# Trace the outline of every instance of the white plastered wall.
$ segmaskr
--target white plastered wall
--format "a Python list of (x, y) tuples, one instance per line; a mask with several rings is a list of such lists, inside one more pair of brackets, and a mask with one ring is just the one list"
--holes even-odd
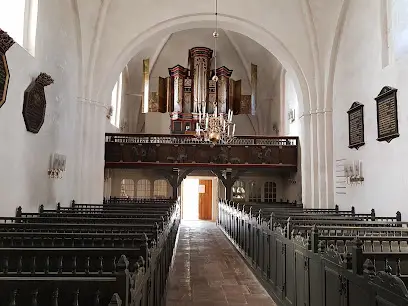
[[(334, 151), (336, 160), (344, 159), (348, 161), (361, 160), (363, 165), (364, 184), (355, 186), (347, 186), (344, 194), (336, 194), (335, 198), (336, 204), (343, 208), (349, 208), (353, 204), (358, 212), (369, 212), (373, 207), (378, 215), (394, 215), (397, 210), (401, 211), (403, 219), (407, 220), (408, 212), (405, 198), (408, 182), (405, 172), (408, 166), (408, 161), (406, 157), (408, 153), (408, 111), (406, 83), (408, 76), (408, 55), (396, 61), (391, 60), (389, 65), (382, 65), (388, 61), (388, 55), (381, 52), (393, 51), (383, 48), (385, 36), (381, 35), (387, 31), (387, 26), (384, 22), (385, 13), (382, 1), (361, 0), (350, 2), (350, 8), (346, 18), (337, 61), (334, 86)], [(398, 116), (400, 137), (393, 140), (389, 143), (377, 141), (377, 118), (375, 98), (384, 85), (398, 88)], [(364, 115), (365, 145), (357, 150), (348, 148), (348, 120), (347, 111), (355, 100), (364, 104)]]
[[(317, 99), (325, 100), (322, 95), (317, 96), (317, 86), (323, 86), (324, 82), (316, 77), (321, 69), (326, 69), (326, 63), (316, 64), (316, 53), (310, 42), (310, 36), (316, 36), (316, 29), (308, 23), (314, 20), (300, 1), (276, 1), (272, 3), (262, 2), (251, 4), (251, 10), (247, 10), (247, 3), (228, 0), (220, 3), (220, 27), (225, 30), (237, 32), (252, 38), (276, 56), (287, 70), (296, 75), (296, 88), (301, 105), (300, 112), (305, 115), (301, 122), (303, 131), (301, 140), (304, 154), (302, 155), (303, 191), (303, 199), (308, 206), (318, 206), (325, 207), (332, 204), (328, 191), (328, 184), (332, 179), (331, 170), (327, 168), (332, 156), (326, 157), (326, 146), (331, 144), (325, 140), (325, 125), (331, 125), (331, 116), (326, 118), (326, 111), (321, 110), (322, 116), (320, 122), (323, 133), (317, 134)], [(88, 86), (88, 94), (98, 100), (104, 100), (109, 94), (114, 82), (112, 76), (119, 72), (138, 51), (147, 39), (160, 32), (171, 34), (176, 31), (193, 28), (213, 26), (213, 3), (201, 2), (191, 7), (186, 0), (166, 5), (162, 3), (123, 1), (105, 1), (110, 13), (104, 15), (104, 25), (97, 42), (105, 47), (95, 52), (93, 71)], [(338, 1), (333, 1), (330, 13), (331, 19), (318, 20), (321, 24), (330, 23), (336, 28), (339, 8), (342, 3)], [(329, 43), (321, 46), (324, 50), (324, 58), (330, 58), (331, 38), (323, 35), (322, 40), (329, 39)], [(155, 14), (143, 14), (137, 19), (130, 13), (136, 11), (153, 12)], [(102, 183), (99, 191), (93, 195), (102, 194)], [(285, 16), (291, 16), (290, 24)], [(97, 146), (103, 148), (102, 140)], [(120, 28), (121, 35), (115, 35)]]
[[(65, 202), (72, 197), (81, 202), (100, 202), (103, 196), (104, 132), (112, 129), (106, 122), (106, 109), (110, 102), (111, 91), (120, 73), (131, 59), (142, 49), (145, 42), (157, 34), (169, 34), (185, 29), (214, 27), (213, 2), (197, 2), (193, 7), (188, 0), (179, 0), (175, 2), (156, 1), (110, 0), (101, 1), (79, 0), (59, 1), (39, 0), (36, 59), (31, 58), (16, 46), (9, 50), (9, 61), (12, 77), (10, 85), (8, 102), (0, 109), (0, 117), (3, 131), (12, 129), (12, 135), (2, 138), (10, 141), (11, 145), (0, 149), (2, 156), (1, 182), (5, 181), (2, 187), (1, 199), (9, 211), (14, 211), (16, 204), (36, 206), (40, 203), (55, 205), (54, 201)], [(250, 37), (276, 56), (283, 66), (295, 76), (295, 86), (300, 102), (301, 126), (303, 199), (307, 206), (325, 206), (333, 204), (333, 148), (331, 116), (334, 70), (338, 44), (348, 0), (323, 0), (295, 1), (277, 0), (272, 2), (257, 0), (249, 6), (245, 0), (224, 0), (219, 5), (220, 28)], [(46, 89), (47, 95), (59, 111), (58, 126), (49, 127), (53, 136), (44, 137), (40, 135), (31, 141), (22, 127), (21, 108), (15, 103), (22, 103), (22, 93), (31, 79), (42, 70), (53, 76), (57, 83)], [(41, 176), (47, 171), (49, 155), (57, 150), (68, 156), (66, 174), (62, 180), (55, 182)], [(10, 154), (9, 148), (14, 144), (13, 150), (18, 153)], [(15, 168), (21, 164), (26, 166), (25, 170)], [(50, 102), (48, 115), (53, 110)], [(135, 12), (141, 12), (136, 19)]]
[[(17, 206), (22, 206), (23, 210), (30, 211), (37, 210), (40, 203), (54, 207), (57, 201), (65, 205), (75, 197), (78, 172), (78, 142), (80, 130), (77, 124), (80, 113), (79, 107), (81, 103), (78, 99), (78, 88), (81, 82), (79, 72), (81, 68), (77, 41), (78, 37), (75, 10), (70, 1), (39, 1), (37, 33), (35, 58), (17, 44), (13, 45), (6, 54), (10, 72), (10, 80), (6, 102), (0, 109), (0, 215), (13, 215)], [(26, 131), (22, 113), (24, 92), (33, 79), (37, 77), (40, 72), (45, 72), (52, 76), (55, 83), (45, 88), (47, 103), (45, 121), (39, 133), (33, 134)], [(57, 180), (48, 178), (47, 172), (51, 154), (56, 152), (67, 156), (66, 171), (62, 179)]]

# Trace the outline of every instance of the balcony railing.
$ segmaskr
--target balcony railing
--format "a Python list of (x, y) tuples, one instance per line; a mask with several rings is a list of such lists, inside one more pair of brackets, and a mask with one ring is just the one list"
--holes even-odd
[(298, 137), (276, 137), (254, 136), (239, 136), (231, 143), (227, 145), (217, 144), (203, 143), (198, 140), (192, 135), (135, 134), (119, 134), (107, 133), (105, 137), (105, 160), (107, 168), (120, 167), (128, 168), (133, 167), (139, 167), (149, 164), (160, 165), (158, 166), (177, 164), (180, 166), (210, 167), (231, 166), (237, 167), (241, 166), (252, 167), (277, 167), (288, 166), (292, 168), (296, 168), (298, 159)]
[[(123, 134), (107, 133), (105, 136), (105, 143), (126, 143), (141, 144), (145, 143), (158, 144), (203, 144), (202, 142), (192, 135), (176, 135), (154, 134)], [(298, 137), (278, 137), (256, 136), (237, 136), (229, 145), (255, 145), (278, 146), (298, 146)], [(212, 143), (204, 143), (210, 145)]]

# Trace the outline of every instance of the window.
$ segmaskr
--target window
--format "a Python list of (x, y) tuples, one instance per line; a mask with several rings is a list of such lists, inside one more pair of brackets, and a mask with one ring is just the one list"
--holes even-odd
[(123, 179), (121, 182), (121, 197), (125, 197), (132, 198), (134, 197), (134, 181), (131, 179)]
[(232, 194), (233, 200), (245, 200), (245, 187), (244, 182), (238, 180), (238, 181), (235, 182), (232, 188)]
[(264, 202), (269, 202), (267, 203), (276, 202), (277, 200), (277, 190), (276, 183), (274, 182), (265, 182), (264, 187)]
[(408, 0), (392, 0), (391, 4), (392, 28), (393, 49), (395, 58), (397, 59), (404, 55), (408, 54)]
[(118, 80), (115, 85), (112, 92), (112, 96), (111, 103), (112, 111), (110, 119), (111, 124), (119, 128), (120, 122), (120, 116), (122, 100), (122, 84), (123, 86), (122, 79), (122, 73), (121, 73)]
[(137, 182), (137, 197), (140, 198), (151, 198), (151, 185), (150, 181), (146, 179), (142, 179)]
[(155, 180), (154, 183), (154, 192), (153, 194), (154, 198), (167, 198), (168, 196), (168, 184), (166, 180), (160, 179), (162, 180)]
[(35, 56), (35, 52), (36, 34), (37, 30), (38, 8), (38, 0), (25, 0), (26, 2), (25, 18), (24, 35), (24, 40), (23, 42), (24, 46), (31, 55)]
[(3, 7), (0, 11), (0, 28), (7, 32), (19, 45), (27, 49), (30, 54), (35, 55), (35, 44), (37, 24), (38, 8), (38, 0), (0, 0), (0, 7)]
[(257, 183), (253, 181), (249, 183), (249, 202), (261, 202), (261, 187), (259, 184), (255, 184)]

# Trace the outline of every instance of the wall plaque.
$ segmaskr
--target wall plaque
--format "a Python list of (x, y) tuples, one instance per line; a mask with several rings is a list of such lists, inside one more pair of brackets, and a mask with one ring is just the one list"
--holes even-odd
[(27, 131), (34, 133), (38, 133), (43, 125), (45, 116), (46, 108), (46, 100), (44, 88), (54, 82), (52, 78), (48, 74), (44, 73), (40, 73), (40, 75), (29, 85), (24, 94), (23, 115)]
[(0, 107), (5, 103), (7, 94), (8, 87), (10, 76), (7, 62), (6, 55), (5, 55), (8, 50), (14, 43), (14, 41), (7, 33), (0, 29)]
[(358, 102), (354, 102), (350, 108), (347, 112), (348, 113), (349, 127), (349, 148), (355, 148), (357, 149), (365, 144), (364, 139), (364, 105)]
[(378, 141), (385, 141), (389, 142), (393, 139), (399, 137), (398, 124), (397, 101), (397, 89), (387, 86), (386, 85), (375, 99), (377, 104), (377, 119)]

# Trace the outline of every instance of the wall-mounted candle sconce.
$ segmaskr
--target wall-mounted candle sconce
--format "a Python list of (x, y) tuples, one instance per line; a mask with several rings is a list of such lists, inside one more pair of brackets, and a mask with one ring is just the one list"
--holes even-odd
[(347, 183), (351, 185), (356, 184), (361, 184), (364, 180), (364, 178), (362, 168), (362, 161), (352, 161), (354, 162), (345, 163), (344, 166), (344, 172)]
[(63, 172), (65, 172), (66, 161), (66, 157), (67, 156), (55, 153), (51, 155), (50, 166), (48, 173), (49, 178), (53, 178), (53, 179), (57, 178), (61, 179), (62, 177)]

